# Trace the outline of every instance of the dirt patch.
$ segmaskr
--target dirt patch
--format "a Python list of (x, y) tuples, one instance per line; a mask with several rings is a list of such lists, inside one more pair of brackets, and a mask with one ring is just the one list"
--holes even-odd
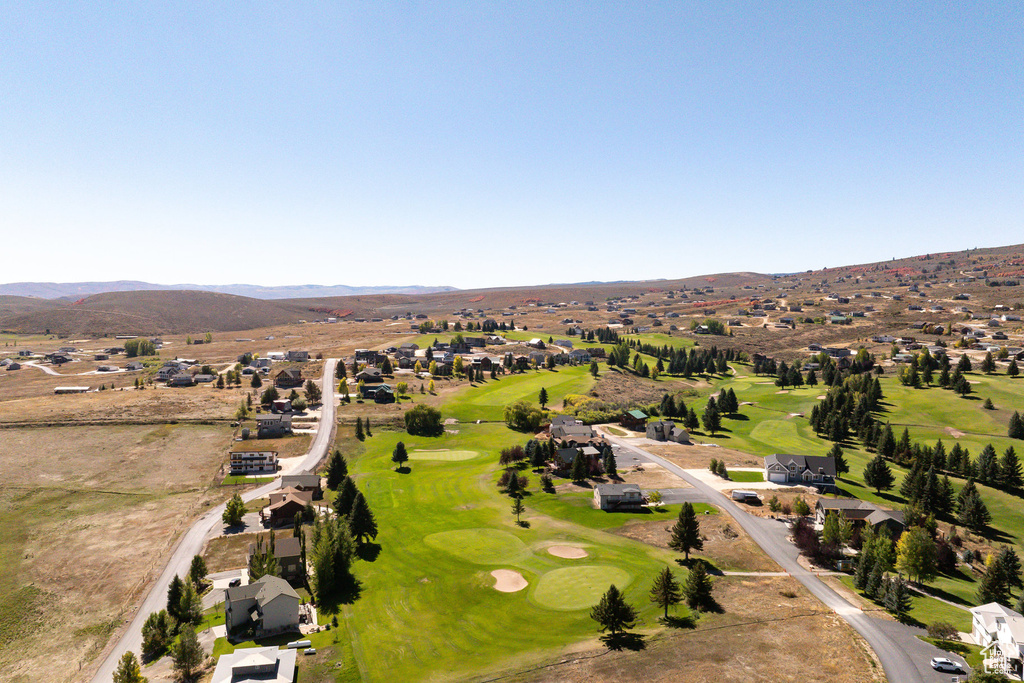
[(964, 433), (951, 427), (946, 427), (945, 430), (948, 434), (954, 438), (960, 438), (964, 436)]
[[(657, 464), (651, 463), (644, 463), (632, 467), (621, 469), (619, 473), (619, 477), (623, 483), (635, 484), (644, 489), (688, 488), (691, 484)], [(621, 468), (626, 463), (618, 463)]]
[(645, 450), (665, 458), (674, 464), (684, 469), (699, 469), (706, 468), (712, 458), (725, 461), (728, 468), (741, 467), (758, 467), (763, 466), (763, 459), (734, 449), (692, 445), (673, 444), (669, 445), (645, 446)]
[(510, 593), (519, 591), (527, 587), (528, 584), (524, 577), (517, 571), (500, 569), (490, 572), (496, 581), (494, 589), (500, 592)]
[[(821, 496), (815, 493), (813, 489), (801, 487), (788, 487), (784, 489), (775, 489), (759, 490), (758, 492), (761, 497), (761, 505), (753, 505), (738, 503), (743, 510), (754, 515), (769, 518), (776, 518), (784, 515), (787, 504), (791, 510), (797, 498), (802, 498), (808, 505), (813, 512), (817, 501)], [(774, 495), (784, 509), (780, 512), (772, 512), (768, 502)]]
[[(701, 535), (704, 541), (704, 550), (693, 555), (707, 558), (718, 568), (725, 571), (781, 571), (780, 567), (759, 548), (739, 525), (726, 514), (704, 515), (699, 517)], [(618, 529), (615, 533), (658, 547), (667, 549), (671, 535), (671, 528), (675, 519), (630, 524)]]
[[(684, 680), (700, 683), (741, 682), (773, 683), (781, 681), (856, 683), (885, 681), (863, 640), (839, 617), (829, 613), (791, 577), (729, 578), (715, 580), (715, 594), (725, 612), (700, 616), (694, 629), (660, 629), (646, 634), (644, 650), (611, 652), (595, 641), (590, 647), (573, 649), (541, 669), (513, 676), (508, 680), (536, 683), (614, 681), (625, 683), (666, 683)], [(807, 667), (806, 653), (815, 652), (815, 666)]]
[(573, 546), (559, 545), (547, 547), (547, 552), (554, 556), (565, 559), (581, 559), (587, 557), (588, 553), (582, 548)]
[(708, 387), (708, 383), (698, 379), (687, 380), (672, 378), (665, 375), (663, 380), (656, 383), (629, 373), (603, 368), (591, 393), (602, 400), (615, 405), (649, 404), (660, 401), (666, 390), (673, 391), (699, 390)]

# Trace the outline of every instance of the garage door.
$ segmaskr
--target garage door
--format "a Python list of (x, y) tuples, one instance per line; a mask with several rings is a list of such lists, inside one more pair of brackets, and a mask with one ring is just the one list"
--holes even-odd
[(769, 481), (774, 482), (785, 483), (787, 476), (785, 473), (777, 473), (773, 472), (769, 474)]

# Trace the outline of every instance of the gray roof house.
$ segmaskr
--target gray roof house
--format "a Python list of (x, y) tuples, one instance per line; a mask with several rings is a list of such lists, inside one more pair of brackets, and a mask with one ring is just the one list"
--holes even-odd
[(292, 432), (291, 420), (292, 416), (288, 413), (282, 414), (262, 414), (256, 416), (257, 430), (257, 438), (272, 438), (282, 436)]
[(836, 475), (834, 459), (830, 456), (811, 456), (774, 454), (764, 457), (765, 481), (783, 483), (802, 484), (828, 490), (834, 488), (834, 482)]
[(826, 516), (831, 510), (854, 523), (862, 523), (873, 528), (884, 527), (888, 529), (892, 538), (896, 540), (905, 528), (905, 521), (903, 512), (880, 507), (872, 503), (855, 499), (828, 499), (822, 498), (817, 501), (815, 508), (816, 521), (823, 524)]
[(266, 575), (249, 585), (228, 588), (225, 592), (225, 612), (227, 628), (229, 633), (252, 630), (257, 638), (264, 636), (298, 630), (299, 619), (298, 610), (300, 600), (299, 596), (287, 581), (276, 576)]
[(655, 422), (649, 422), (646, 426), (646, 437), (658, 441), (670, 441), (678, 443), (690, 443), (690, 437), (689, 433), (686, 429), (679, 427), (672, 421), (657, 421)]
[(644, 500), (640, 486), (633, 484), (600, 484), (594, 487), (594, 506), (599, 509), (608, 510), (636, 509), (642, 507)]

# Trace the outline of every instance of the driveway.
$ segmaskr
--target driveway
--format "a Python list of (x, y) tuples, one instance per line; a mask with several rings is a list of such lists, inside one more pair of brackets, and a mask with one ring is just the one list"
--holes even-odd
[(804, 568), (797, 562), (798, 550), (788, 539), (788, 527), (776, 520), (759, 518), (746, 513), (723, 494), (669, 461), (643, 450), (626, 439), (609, 435), (607, 440), (620, 447), (616, 458), (620, 462), (633, 457), (658, 464), (685, 480), (705, 495), (707, 499), (732, 517), (769, 556), (810, 591), (814, 596), (844, 619), (868, 642), (881, 662), (889, 683), (949, 683), (950, 674), (941, 674), (931, 669), (929, 658), (948, 654), (916, 639), (919, 630), (891, 621), (871, 618), (858, 608), (852, 605), (819, 579), (813, 571)]

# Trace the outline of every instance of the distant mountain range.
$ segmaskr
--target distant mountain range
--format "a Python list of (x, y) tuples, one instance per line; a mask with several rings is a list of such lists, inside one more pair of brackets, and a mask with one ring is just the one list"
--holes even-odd
[(413, 295), (457, 291), (453, 286), (391, 286), (361, 287), (342, 285), (323, 286), (319, 285), (264, 286), (244, 284), (213, 285), (179, 284), (166, 285), (137, 281), (121, 281), (106, 282), (79, 282), (67, 283), (21, 282), (0, 285), (0, 295), (32, 297), (47, 299), (76, 299), (107, 292), (188, 290), (214, 292), (267, 300), (295, 298), (311, 298), (375, 294), (409, 294)]

